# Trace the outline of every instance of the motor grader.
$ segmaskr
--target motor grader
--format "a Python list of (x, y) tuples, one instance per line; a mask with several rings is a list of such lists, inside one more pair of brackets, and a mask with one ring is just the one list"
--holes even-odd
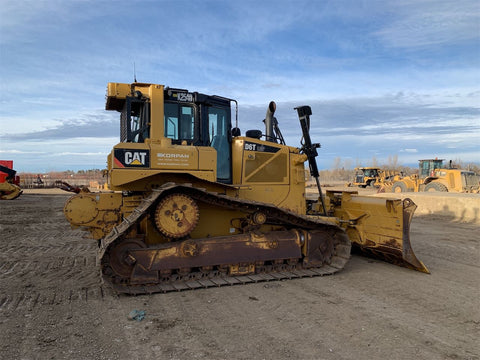
[(12, 200), (18, 198), (23, 192), (20, 186), (20, 178), (16, 175), (16, 171), (13, 168), (13, 161), (9, 160), (0, 160), (0, 200)]
[[(302, 148), (286, 146), (274, 114), (276, 105), (271, 101), (266, 112), (265, 131), (249, 130), (242, 136), (239, 128), (237, 102), (232, 99), (153, 84), (136, 83), (130, 84), (108, 83), (105, 109), (120, 112), (120, 141), (108, 155), (106, 175), (110, 192), (81, 192), (68, 199), (63, 210), (72, 226), (86, 229), (99, 243), (99, 261), (103, 278), (118, 292), (132, 294), (162, 292), (329, 274), (339, 271), (349, 259), (352, 244), (367, 253), (416, 270), (428, 272), (424, 264), (415, 257), (409, 241), (409, 226), (416, 206), (411, 200), (385, 199), (358, 196), (356, 192), (328, 192), (323, 196), (318, 177), (318, 170), (315, 159), (319, 145), (312, 143), (309, 132), (311, 110), (309, 106), (296, 107), (303, 134)], [(305, 194), (305, 165), (307, 161), (319, 191), (319, 199), (307, 200)], [(234, 109), (235, 125), (231, 125)]]
[(480, 192), (480, 177), (472, 171), (453, 168), (451, 160), (447, 168), (443, 163), (444, 159), (425, 159), (419, 161), (419, 174), (396, 178), (391, 186), (391, 192), (420, 192), (424, 191), (431, 192), (453, 192), (476, 193)]

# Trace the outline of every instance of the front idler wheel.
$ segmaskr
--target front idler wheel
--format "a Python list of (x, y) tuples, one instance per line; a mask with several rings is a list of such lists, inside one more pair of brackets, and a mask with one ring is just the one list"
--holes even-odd
[(125, 279), (129, 279), (132, 273), (133, 268), (135, 264), (135, 260), (130, 254), (130, 250), (135, 250), (145, 248), (146, 246), (144, 242), (140, 240), (136, 239), (129, 239), (123, 241), (112, 248), (110, 256), (110, 260), (109, 265), (115, 275)]

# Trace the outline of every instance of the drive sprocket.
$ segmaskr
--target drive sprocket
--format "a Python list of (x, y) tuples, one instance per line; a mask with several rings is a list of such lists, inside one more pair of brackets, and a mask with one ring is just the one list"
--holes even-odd
[(166, 236), (170, 238), (177, 239), (183, 238), (192, 232), (198, 224), (199, 216), (199, 209), (194, 199), (187, 195), (178, 193), (174, 193), (164, 197), (158, 204), (155, 211), (155, 223), (159, 231)]

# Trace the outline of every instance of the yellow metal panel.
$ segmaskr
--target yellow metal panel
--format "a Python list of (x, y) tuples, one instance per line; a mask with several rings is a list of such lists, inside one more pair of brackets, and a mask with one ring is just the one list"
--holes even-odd
[[(282, 146), (277, 144), (249, 138), (247, 143), (257, 145), (255, 147), (256, 151), (253, 149), (243, 150), (243, 173), (241, 182), (247, 184), (261, 183), (278, 184), (288, 184), (289, 180), (288, 164), (289, 158), (289, 148), (286, 146)], [(261, 151), (262, 147), (278, 148), (278, 152)]]
[(118, 83), (108, 83), (107, 90), (107, 98), (110, 97), (114, 97), (120, 99), (125, 99), (131, 92), (131, 88), (130, 84)]
[(288, 196), (284, 202), (280, 203), (279, 207), (285, 208), (297, 213), (304, 214), (306, 213), (305, 190), (305, 171), (304, 162), (306, 159), (306, 155), (303, 154), (301, 155), (293, 153), (290, 153), (290, 180), (290, 190)]
[(108, 193), (82, 193), (75, 195), (68, 199), (64, 207), (64, 213), (67, 219), (74, 228), (80, 226), (87, 227), (94, 239), (99, 239), (107, 235), (110, 230), (121, 221), (121, 216), (120, 211), (122, 203), (122, 194), (110, 192)]
[(279, 206), (287, 197), (289, 193), (290, 189), (288, 184), (282, 185), (266, 185), (256, 184), (248, 187), (240, 187), (239, 192), (240, 198), (244, 198), (257, 201), (264, 202), (272, 204)]
[(243, 169), (243, 156), (244, 138), (240, 137), (235, 137), (232, 142), (232, 174), (233, 184), (241, 184), (241, 180)]
[(150, 138), (152, 142), (159, 141), (164, 137), (164, 85), (150, 85), (148, 91), (148, 95), (150, 99), (150, 106), (151, 118), (150, 123), (151, 127), (150, 134)]
[(198, 151), (196, 147), (192, 146), (174, 145), (164, 146), (152, 144), (151, 149), (151, 165), (152, 169), (170, 169), (174, 171), (177, 170), (198, 170), (199, 168)]
[(192, 238), (202, 238), (237, 234), (240, 232), (234, 226), (238, 224), (231, 220), (236, 218), (241, 219), (246, 215), (236, 210), (219, 209), (213, 205), (211, 205), (200, 203), (200, 221), (195, 229), (191, 234)]
[(115, 83), (108, 83), (107, 89), (106, 100), (106, 105), (105, 110), (114, 110), (121, 111), (125, 102), (125, 98), (131, 93), (131, 88), (129, 84)]
[(123, 143), (118, 143), (114, 146), (114, 150), (116, 148), (120, 148), (139, 149), (149, 149), (150, 147), (145, 143), (129, 142), (125, 142)]
[[(304, 164), (306, 156), (298, 153), (298, 149), (282, 145), (244, 137), (238, 137), (233, 140), (232, 147), (232, 164), (233, 184), (240, 186), (239, 191), (240, 197), (268, 203), (299, 213), (305, 213), (306, 209), (304, 198), (305, 187)], [(245, 141), (259, 145), (255, 149), (262, 149), (262, 146), (279, 148), (278, 152), (259, 151), (245, 150)]]
[(198, 147), (198, 154), (199, 158), (198, 163), (198, 169), (201, 170), (211, 170), (215, 172), (216, 175), (217, 165), (217, 152), (214, 148), (210, 147)]
[(281, 150), (276, 153), (245, 151), (244, 175), (245, 173), (244, 181), (247, 183), (287, 183), (289, 179), (288, 168), (288, 154), (285, 150)]
[(448, 180), (449, 186), (447, 187), (455, 189), (456, 191), (460, 190), (456, 188), (455, 174), (452, 172), (451, 171), (448, 175)]
[[(171, 170), (127, 169), (113, 169), (110, 173), (110, 181), (109, 185), (112, 190), (146, 190), (154, 181), (151, 177), (164, 175), (169, 178), (162, 178), (162, 182), (177, 181), (174, 175), (191, 175), (201, 180), (213, 182), (216, 180), (213, 171), (208, 171), (176, 170), (178, 171)], [(160, 184), (158, 180), (156, 184)]]

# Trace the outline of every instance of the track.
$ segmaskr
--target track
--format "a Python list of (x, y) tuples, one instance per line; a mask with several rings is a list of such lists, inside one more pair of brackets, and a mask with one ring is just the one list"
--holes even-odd
[[(128, 217), (101, 241), (99, 256), (104, 280), (112, 285), (115, 291), (122, 293), (138, 294), (176, 291), (241, 284), (333, 274), (343, 268), (350, 256), (350, 241), (342, 229), (331, 223), (322, 220), (296, 214), (267, 204), (246, 200), (241, 200), (185, 185), (170, 183), (153, 190)], [(155, 205), (161, 197), (174, 192), (187, 194), (196, 200), (207, 203), (219, 208), (240, 210), (246, 213), (261, 211), (267, 215), (268, 221), (289, 227), (305, 230), (313, 230), (311, 240), (322, 252), (322, 263), (314, 265), (303, 263), (301, 259), (281, 259), (273, 258), (256, 265), (254, 274), (235, 276), (229, 275), (223, 263), (223, 269), (213, 262), (209, 268), (191, 269), (186, 273), (179, 268), (169, 269), (168, 274), (163, 276), (158, 276), (158, 280), (148, 281), (139, 284), (131, 278), (123, 276), (114, 270), (111, 261), (115, 260), (114, 249), (128, 240), (127, 234)], [(164, 245), (147, 248), (151, 250), (179, 247), (177, 242), (170, 245)], [(202, 240), (196, 240), (200, 245)], [(333, 244), (327, 249), (329, 243)]]

